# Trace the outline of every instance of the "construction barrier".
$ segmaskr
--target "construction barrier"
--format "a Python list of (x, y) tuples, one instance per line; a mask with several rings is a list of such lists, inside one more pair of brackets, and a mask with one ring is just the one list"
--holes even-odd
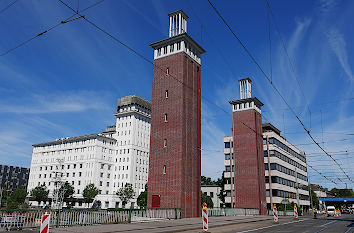
[(207, 204), (205, 203), (203, 203), (202, 214), (203, 229), (204, 231), (208, 231), (208, 217)]
[(298, 205), (294, 204), (294, 218), (298, 218), (297, 206)]
[(276, 204), (273, 204), (273, 212), (274, 222), (277, 223), (278, 221), (278, 216)]
[(50, 214), (45, 213), (42, 217), (41, 221), (40, 232), (41, 233), (49, 233), (50, 216)]

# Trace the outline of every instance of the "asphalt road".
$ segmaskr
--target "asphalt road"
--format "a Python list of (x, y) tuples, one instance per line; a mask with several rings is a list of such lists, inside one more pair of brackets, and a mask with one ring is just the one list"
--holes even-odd
[[(318, 219), (308, 218), (300, 218), (299, 220), (295, 220), (291, 217), (280, 217), (278, 224), (274, 223), (271, 218), (263, 219), (260, 221), (245, 222), (244, 219), (234, 220), (229, 218), (225, 219), (218, 217), (214, 219), (208, 232), (213, 233), (293, 233), (291, 232), (301, 233), (354, 233), (354, 215), (342, 215), (341, 217), (331, 218), (322, 217)], [(174, 232), (197, 233), (203, 232), (201, 229), (201, 222), (199, 221), (183, 225), (180, 221), (190, 221), (187, 219), (176, 221), (177, 222), (172, 221), (141, 224), (134, 224), (139, 227), (132, 229), (119, 229), (121, 225), (103, 225), (98, 228), (88, 227), (90, 228), (81, 228), (83, 227), (61, 229), (67, 232), (106, 232), (130, 232)], [(29, 228), (21, 231), (13, 231), (11, 232), (26, 233), (31, 233), (38, 232), (38, 229), (29, 230)], [(59, 230), (54, 228), (49, 231), (56, 232)], [(127, 228), (135, 225), (127, 224)], [(107, 227), (112, 227), (108, 229)]]
[[(299, 220), (290, 219), (284, 220), (279, 219), (279, 223), (275, 223), (271, 221), (266, 221), (233, 225), (224, 226), (220, 227), (210, 228), (208, 232), (213, 233), (268, 233), (334, 233), (354, 233), (354, 215), (343, 215), (340, 217), (327, 217), (329, 218), (323, 217), (319, 219), (308, 218), (304, 218)], [(192, 233), (201, 232), (203, 231), (185, 231), (185, 233)]]

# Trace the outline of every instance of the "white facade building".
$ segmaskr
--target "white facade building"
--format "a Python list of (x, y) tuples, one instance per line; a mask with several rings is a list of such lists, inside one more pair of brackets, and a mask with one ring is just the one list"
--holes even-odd
[(29, 192), (38, 185), (45, 184), (50, 191), (49, 197), (53, 198), (55, 176), (61, 176), (63, 181), (69, 182), (75, 189), (75, 193), (73, 197), (77, 200), (74, 208), (89, 207), (83, 203), (82, 192), (87, 185), (92, 183), (99, 189), (100, 193), (94, 200), (101, 203), (101, 208), (115, 208), (122, 207), (122, 203), (116, 194), (117, 190), (122, 187), (127, 183), (131, 183), (136, 194), (135, 197), (126, 207), (134, 207), (137, 198), (147, 182), (149, 157), (150, 117), (151, 102), (138, 96), (133, 95), (121, 98), (118, 101), (116, 116), (116, 125), (108, 127), (102, 133), (73, 137), (63, 138), (50, 142), (34, 144), (28, 187)]
[(217, 196), (220, 194), (221, 188), (219, 186), (215, 185), (202, 185), (201, 188), (201, 192), (202, 192), (206, 195), (210, 197), (213, 202), (213, 208), (220, 208), (221, 204), (221, 201), (219, 197)]
[[(266, 188), (266, 197), (268, 209), (270, 209), (271, 204), (277, 204), (289, 202), (299, 203), (299, 205), (307, 209), (310, 205), (309, 197), (307, 171), (307, 167), (305, 154), (286, 140), (285, 138), (280, 135), (280, 130), (269, 123), (265, 123), (263, 126), (263, 141), (264, 157)], [(224, 151), (225, 161), (224, 159), (225, 169), (224, 177), (225, 179), (225, 184), (224, 188), (226, 192), (225, 202), (227, 207), (231, 207), (231, 203), (235, 203), (234, 182), (234, 159), (238, 159), (233, 156), (233, 136), (224, 136), (224, 142), (225, 146)]]

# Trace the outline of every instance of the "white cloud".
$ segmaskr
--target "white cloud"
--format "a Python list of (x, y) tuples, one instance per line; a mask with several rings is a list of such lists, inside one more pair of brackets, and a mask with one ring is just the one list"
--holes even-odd
[(328, 30), (326, 34), (329, 43), (331, 48), (337, 57), (343, 69), (349, 78), (353, 81), (354, 81), (354, 76), (348, 60), (348, 56), (346, 48), (346, 43), (343, 34), (342, 34), (337, 30), (333, 28), (329, 30)]
[(29, 99), (22, 99), (19, 104), (14, 103), (10, 104), (0, 102), (0, 112), (5, 113), (12, 113), (35, 114), (39, 114), (59, 112), (81, 112), (93, 109), (97, 110), (102, 109), (108, 109), (109, 107), (105, 102), (103, 98), (104, 94), (96, 92), (88, 91), (80, 91), (76, 92), (55, 92), (50, 94), (44, 95), (33, 94)]

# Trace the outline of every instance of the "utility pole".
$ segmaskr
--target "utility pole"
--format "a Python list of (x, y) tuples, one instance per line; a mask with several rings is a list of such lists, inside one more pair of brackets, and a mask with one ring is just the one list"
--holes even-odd
[(270, 200), (271, 208), (273, 208), (273, 204), (272, 189), (271, 168), (270, 158), (269, 141), (269, 137), (267, 134), (266, 140), (267, 144), (267, 148), (268, 168), (269, 185)]
[(296, 185), (296, 193), (297, 205), (300, 210), (299, 199), (299, 192), (298, 188), (299, 190), (298, 177), (297, 169), (295, 166), (295, 171)]

